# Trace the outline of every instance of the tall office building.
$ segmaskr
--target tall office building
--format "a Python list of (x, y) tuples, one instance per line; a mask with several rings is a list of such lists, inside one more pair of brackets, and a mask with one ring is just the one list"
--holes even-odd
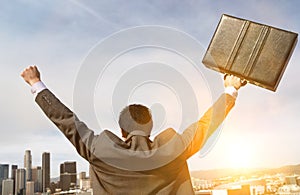
[(18, 169), (18, 165), (11, 165), (11, 174), (10, 178), (13, 179), (15, 178), (16, 170)]
[(16, 165), (12, 165), (11, 168), (11, 176), (10, 177), (13, 181), (13, 194), (15, 194), (15, 183), (16, 171), (18, 168), (18, 166)]
[(9, 165), (7, 164), (0, 164), (0, 194), (2, 194), (2, 181), (6, 179), (8, 179), (9, 169)]
[(25, 195), (26, 183), (26, 170), (24, 169), (17, 169), (16, 171), (16, 175), (15, 182), (16, 180), (15, 187), (15, 194)]
[(76, 185), (76, 180), (77, 180), (76, 176), (77, 176), (76, 166), (76, 162), (64, 162), (64, 163), (60, 165), (60, 188), (64, 191), (70, 190), (70, 187)]
[(39, 165), (38, 167), (32, 168), (32, 180), (34, 183), (34, 192), (42, 192), (42, 169)]
[(32, 181), (27, 181), (26, 184), (26, 195), (34, 195), (34, 182)]
[(50, 153), (46, 152), (45, 151), (42, 155), (42, 188), (43, 192), (47, 192), (47, 188), (50, 188)]
[(26, 181), (31, 181), (32, 179), (32, 171), (31, 173), (32, 165), (32, 159), (31, 152), (30, 150), (26, 150), (25, 152), (24, 159), (24, 167), (26, 171)]
[(5, 179), (4, 181), (3, 179), (2, 186), (2, 195), (12, 195), (13, 193), (13, 180), (11, 179)]

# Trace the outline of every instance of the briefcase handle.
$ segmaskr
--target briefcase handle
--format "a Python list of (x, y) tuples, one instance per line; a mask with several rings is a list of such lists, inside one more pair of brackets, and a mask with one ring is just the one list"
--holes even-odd
[[(241, 86), (245, 86), (247, 84), (247, 80), (243, 79), (239, 79), (241, 80)], [(225, 73), (224, 75), (224, 79), (225, 81), (226, 77), (230, 75), (230, 74)]]

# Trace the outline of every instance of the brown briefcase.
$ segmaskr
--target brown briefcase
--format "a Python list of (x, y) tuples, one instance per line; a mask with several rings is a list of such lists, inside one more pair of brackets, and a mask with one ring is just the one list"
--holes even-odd
[(297, 38), (298, 34), (247, 20), (223, 14), (213, 37), (202, 61), (205, 66), (216, 71), (237, 76), (251, 83), (270, 90), (275, 91), (278, 85), (297, 42)]

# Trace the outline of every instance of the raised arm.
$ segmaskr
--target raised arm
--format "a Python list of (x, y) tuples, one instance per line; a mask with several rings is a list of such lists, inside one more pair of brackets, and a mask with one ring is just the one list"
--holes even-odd
[(225, 93), (221, 95), (221, 96), (206, 112), (200, 119), (200, 120), (196, 122), (191, 125), (184, 131), (182, 135), (182, 139), (186, 148), (185, 152), (186, 158), (188, 158), (200, 150), (205, 143), (208, 139), (216, 130), (226, 117), (229, 112), (235, 104), (235, 100), (237, 96), (237, 91), (241, 86), (241, 82), (239, 78), (231, 75), (225, 78), (224, 83), (225, 89)]
[(78, 119), (76, 115), (55, 97), (44, 85), (41, 81), (40, 74), (36, 66), (31, 66), (22, 71), (21, 75), (24, 79), (32, 88), (32, 92), (37, 94), (35, 101), (39, 105), (46, 115), (61, 131), (69, 140), (75, 147), (78, 152), (81, 156), (89, 161), (91, 156), (91, 152), (93, 147), (93, 142), (95, 139), (94, 132), (88, 128), (85, 124)]

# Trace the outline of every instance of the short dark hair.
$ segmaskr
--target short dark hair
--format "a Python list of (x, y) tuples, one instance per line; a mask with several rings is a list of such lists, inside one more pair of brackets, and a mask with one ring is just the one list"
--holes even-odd
[(129, 133), (136, 130), (142, 131), (149, 135), (150, 135), (153, 125), (152, 117), (151, 112), (149, 108), (143, 105), (139, 104), (131, 104), (123, 109), (120, 113), (119, 120), (119, 126), (125, 131)]

